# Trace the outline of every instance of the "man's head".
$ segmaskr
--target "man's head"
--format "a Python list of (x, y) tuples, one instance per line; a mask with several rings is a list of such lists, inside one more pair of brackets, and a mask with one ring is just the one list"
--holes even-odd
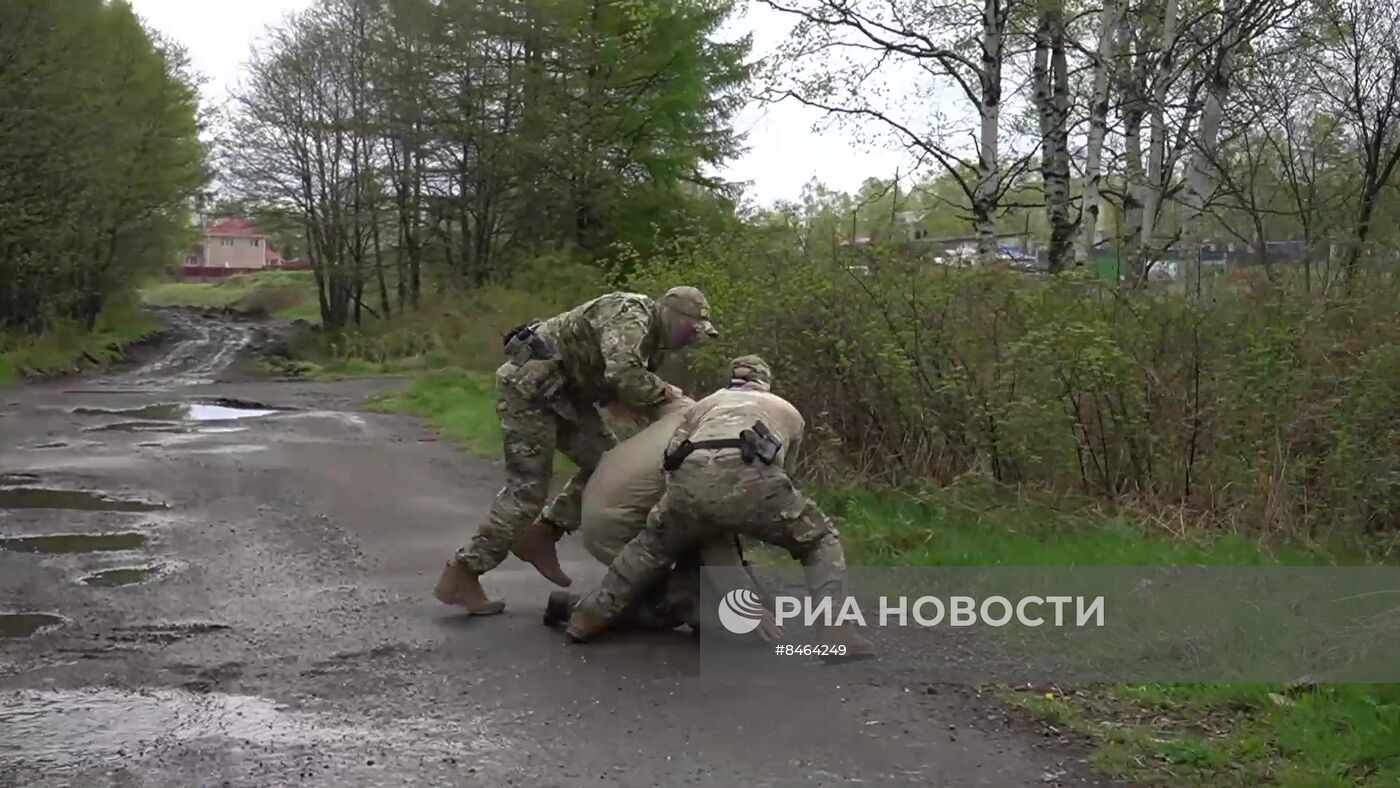
[(711, 320), (708, 301), (702, 292), (696, 288), (688, 286), (676, 286), (667, 291), (660, 300), (661, 316), (669, 347), (677, 349), (696, 345), (719, 335)]
[(769, 365), (760, 357), (756, 355), (743, 355), (732, 360), (731, 365), (729, 388), (738, 388), (745, 387), (758, 390), (767, 391), (771, 390), (772, 374)]

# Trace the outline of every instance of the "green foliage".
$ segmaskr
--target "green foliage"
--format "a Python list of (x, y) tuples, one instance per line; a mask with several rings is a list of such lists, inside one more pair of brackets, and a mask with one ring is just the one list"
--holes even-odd
[[(813, 435), (808, 470), (821, 476), (857, 473), (894, 482), (949, 481), (974, 471), (1003, 483), (1138, 503), (1169, 517), (1325, 542), (1393, 535), (1400, 487), (1395, 460), (1400, 317), (1390, 278), (1378, 277), (1368, 293), (1339, 301), (1312, 299), (1272, 287), (1222, 286), (1208, 302), (1156, 290), (1131, 291), (1074, 272), (1045, 279), (999, 269), (954, 270), (875, 251), (827, 263), (794, 254), (758, 230), (708, 240), (677, 242), (649, 260), (623, 260), (636, 271), (625, 285), (647, 293), (684, 281), (708, 293), (722, 336), (693, 358), (689, 383), (701, 390), (719, 383), (726, 358), (756, 351), (774, 365), (777, 389), (807, 414)], [(842, 263), (865, 265), (863, 274)]]
[(70, 320), (91, 332), (108, 299), (132, 286), (138, 276), (160, 269), (188, 240), (188, 201), (204, 183), (203, 148), (197, 137), (196, 96), (181, 51), (153, 39), (125, 2), (17, 0), (0, 4), (0, 107), (5, 107), (0, 138), (0, 328), (36, 334)]
[(96, 365), (101, 366), (121, 360), (129, 346), (156, 335), (161, 325), (128, 298), (122, 297), (108, 302), (90, 330), (73, 321), (54, 322), (44, 334), (35, 336), (14, 332), (0, 333), (0, 386), (12, 385), (24, 377), (36, 377), (73, 372)]

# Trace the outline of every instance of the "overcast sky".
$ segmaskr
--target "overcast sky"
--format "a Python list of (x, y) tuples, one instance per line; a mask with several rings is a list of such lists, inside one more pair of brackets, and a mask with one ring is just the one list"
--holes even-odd
[[(765, 205), (779, 199), (797, 199), (802, 185), (814, 176), (833, 188), (854, 191), (867, 176), (890, 177), (906, 160), (902, 154), (855, 143), (847, 133), (835, 130), (814, 133), (812, 126), (820, 114), (791, 104), (747, 107), (735, 120), (736, 129), (747, 133), (748, 153), (735, 161), (723, 174), (732, 181), (751, 181), (750, 196)], [(306, 8), (312, 0), (131, 0), (133, 7), (153, 28), (183, 44), (189, 51), (194, 67), (208, 80), (203, 90), (207, 102), (219, 103), (234, 84), (251, 47), (266, 27), (277, 23), (286, 13)], [(784, 15), (753, 3), (742, 17), (733, 20), (724, 38), (754, 32), (754, 56), (763, 56), (784, 38), (791, 21)]]

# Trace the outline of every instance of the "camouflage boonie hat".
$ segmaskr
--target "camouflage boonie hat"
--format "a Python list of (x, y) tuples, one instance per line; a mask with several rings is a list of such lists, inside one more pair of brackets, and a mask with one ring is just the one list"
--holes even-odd
[(678, 286), (670, 289), (663, 295), (661, 302), (663, 306), (695, 322), (698, 331), (712, 338), (718, 336), (718, 332), (713, 323), (707, 298), (699, 289), (691, 286)]
[(756, 355), (746, 355), (735, 358), (731, 363), (730, 385), (734, 386), (746, 383), (756, 384), (767, 390), (771, 388), (772, 378), (771, 368), (762, 358)]

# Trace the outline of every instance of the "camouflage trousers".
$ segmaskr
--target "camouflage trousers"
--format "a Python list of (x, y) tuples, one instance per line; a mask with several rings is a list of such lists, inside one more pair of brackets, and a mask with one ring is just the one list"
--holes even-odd
[(717, 452), (696, 452), (668, 477), (665, 495), (649, 514), (646, 528), (617, 555), (602, 582), (580, 601), (577, 609), (610, 623), (635, 599), (662, 578), (674, 562), (706, 545), (719, 545), (723, 537), (741, 534), (784, 548), (804, 566), (808, 587), (816, 597), (840, 597), (845, 588), (845, 561), (836, 526), (812, 501), (799, 493), (781, 469), (759, 464), (745, 465), (734, 449)]
[[(580, 526), (582, 491), (603, 454), (616, 445), (616, 439), (592, 405), (577, 405), (566, 400), (540, 403), (507, 381), (515, 365), (507, 363), (497, 371), (497, 413), (502, 429), (507, 482), (498, 492), (487, 518), (466, 546), (457, 551), (455, 559), (475, 574), (482, 574), (496, 567), (508, 556), (514, 534), (539, 518), (557, 531), (571, 533)], [(562, 489), (545, 507), (556, 449), (569, 458), (578, 468)]]
[[(674, 566), (651, 585), (639, 590), (624, 614), (614, 622), (617, 627), (629, 629), (672, 629), (683, 624), (695, 624), (697, 619), (696, 609), (701, 597), (701, 566), (744, 567), (743, 554), (736, 537), (726, 535), (700, 545), (698, 550), (691, 551), (677, 558)], [(609, 566), (630, 542), (644, 531), (647, 517), (643, 515), (634, 520), (614, 518), (584, 525), (582, 532), (585, 547), (595, 559)], [(757, 583), (750, 575), (749, 586), (756, 587)]]

